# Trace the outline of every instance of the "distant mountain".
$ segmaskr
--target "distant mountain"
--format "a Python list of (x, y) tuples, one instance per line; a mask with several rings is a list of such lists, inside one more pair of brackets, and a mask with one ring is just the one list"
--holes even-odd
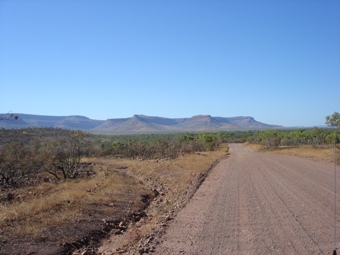
[(240, 130), (248, 130), (274, 128), (282, 128), (282, 126), (265, 124), (257, 121), (252, 117), (213, 117), (209, 115), (199, 115), (188, 118), (174, 118), (154, 117), (142, 115), (135, 115), (129, 118), (120, 118), (104, 120), (93, 120), (83, 116), (47, 116), (23, 114), (16, 114), (20, 118), (17, 120), (4, 120), (0, 121), (0, 128), (18, 128), (41, 127), (55, 127), (69, 129), (76, 129), (83, 130), (88, 132), (101, 133), (122, 134), (127, 133), (141, 133), (164, 132), (217, 131)]
[(0, 123), (0, 127), (7, 128), (18, 128), (41, 127), (50, 127), (70, 129), (91, 130), (105, 122), (101, 120), (93, 120), (83, 116), (45, 116), (41, 115), (19, 114), (14, 114), (19, 116), (18, 120), (2, 120)]
[[(101, 132), (114, 132), (123, 133), (121, 132), (133, 133), (138, 132), (136, 133), (155, 131), (159, 131), (172, 130), (172, 126), (173, 127), (177, 127), (178, 123), (176, 119), (172, 119), (159, 117), (152, 117), (141, 115), (135, 115), (131, 118), (113, 119), (109, 119), (99, 126), (94, 129), (94, 131)], [(173, 130), (177, 130), (175, 128)]]
[(109, 119), (99, 126), (91, 130), (92, 131), (98, 133), (139, 133), (162, 132), (169, 132), (212, 131), (242, 130), (248, 130), (274, 128), (280, 128), (283, 126), (265, 124), (257, 121), (252, 117), (231, 117), (227, 118), (223, 117), (213, 117), (209, 115), (199, 115), (188, 118), (173, 118), (153, 117), (142, 115), (135, 115), (131, 118)]

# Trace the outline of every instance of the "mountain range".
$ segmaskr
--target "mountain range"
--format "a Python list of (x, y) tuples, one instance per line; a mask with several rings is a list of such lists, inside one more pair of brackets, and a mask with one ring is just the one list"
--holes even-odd
[(253, 117), (248, 116), (228, 117), (213, 117), (209, 115), (199, 115), (188, 118), (169, 118), (140, 115), (135, 115), (128, 118), (116, 118), (104, 120), (94, 120), (84, 116), (79, 116), (75, 115), (71, 116), (48, 116), (25, 114), (14, 114), (20, 117), (16, 120), (12, 119), (8, 120), (3, 119), (0, 123), (0, 128), (19, 128), (42, 127), (50, 127), (81, 130), (93, 133), (107, 133), (116, 134), (139, 133), (166, 132), (215, 131), (253, 130), (273, 128), (281, 128), (283, 126), (266, 124), (261, 122), (256, 121)]

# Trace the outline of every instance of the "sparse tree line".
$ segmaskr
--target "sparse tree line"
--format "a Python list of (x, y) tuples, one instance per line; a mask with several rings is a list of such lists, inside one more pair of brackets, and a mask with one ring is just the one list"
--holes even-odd
[(288, 146), (309, 145), (316, 146), (333, 144), (334, 142), (339, 146), (340, 138), (340, 115), (338, 112), (334, 112), (331, 116), (326, 116), (325, 124), (331, 127), (331, 129), (319, 128), (315, 127), (310, 129), (279, 130), (271, 130), (257, 131), (252, 134), (248, 136), (247, 141), (253, 143), (261, 143), (268, 148), (283, 146)]
[(222, 142), (246, 142), (263, 144), (268, 148), (273, 148), (281, 146), (288, 146), (311, 145), (315, 146), (330, 145), (335, 141), (340, 142), (340, 130), (318, 128), (306, 129), (282, 130), (245, 131), (210, 133), (143, 135), (99, 136), (77, 131), (49, 128), (31, 128), (29, 129), (16, 129), (10, 130), (0, 129), (0, 186), (20, 186), (40, 182), (42, 178), (48, 176), (56, 180), (74, 179), (79, 177), (80, 161), (83, 156), (107, 156), (119, 158), (146, 159), (176, 158), (180, 155), (202, 151), (211, 151), (219, 147)]
[(223, 141), (223, 140), (220, 134), (203, 133), (197, 133), (195, 134), (185, 134), (159, 135), (155, 137), (154, 135), (143, 135), (144, 139), (132, 139), (126, 140), (126, 136), (117, 141), (114, 137), (100, 142), (100, 150), (96, 150), (100, 156), (110, 156), (127, 158), (150, 159), (175, 158), (182, 154), (191, 153), (199, 151), (211, 151), (216, 149)]
[(40, 182), (47, 176), (55, 180), (75, 179), (79, 177), (80, 162), (82, 157), (87, 156), (106, 156), (136, 159), (151, 159), (174, 158), (182, 154), (216, 149), (222, 141), (220, 134), (210, 134), (206, 133), (194, 134), (151, 135), (119, 136), (98, 136), (78, 131), (49, 128), (31, 128), (29, 129), (14, 129), (12, 130), (0, 129), (0, 186), (6, 186), (19, 187), (23, 185), (28, 185)]
[(23, 184), (39, 182), (42, 177), (47, 175), (56, 180), (74, 179), (79, 177), (80, 159), (85, 156), (107, 156), (119, 158), (146, 159), (176, 158), (180, 155), (202, 151), (211, 151), (217, 148), (224, 142), (246, 142), (263, 144), (268, 148), (273, 148), (281, 146), (296, 146), (304, 144), (316, 146), (331, 144), (335, 141), (340, 142), (340, 130), (318, 128), (306, 129), (284, 130), (245, 131), (209, 133), (142, 135), (108, 136), (98, 136), (78, 131), (49, 128), (31, 128), (29, 129), (16, 129), (10, 130), (0, 129), (0, 186), (22, 186)]
[(262, 144), (268, 148), (273, 148), (281, 146), (287, 146), (289, 147), (303, 145), (311, 145), (317, 147), (323, 145), (330, 145), (334, 143), (335, 140), (338, 144), (340, 141), (340, 132), (337, 130), (318, 128), (315, 127), (311, 129), (280, 130), (269, 130), (257, 131), (247, 138), (247, 142), (254, 143)]
[(79, 177), (81, 166), (81, 158), (85, 156), (105, 156), (138, 159), (151, 159), (174, 158), (184, 154), (202, 151), (212, 151), (219, 147), (222, 142), (246, 142), (263, 144), (268, 148), (273, 148), (281, 146), (296, 146), (306, 144), (316, 146), (333, 144), (334, 140), (338, 145), (340, 141), (340, 115), (336, 112), (332, 115), (326, 117), (326, 123), (334, 129), (315, 128), (309, 129), (279, 130), (245, 131), (210, 133), (163, 134), (110, 136), (106, 135), (95, 135), (79, 131), (66, 130), (55, 128), (0, 129), (0, 186), (11, 186), (18, 187), (24, 185), (28, 185), (39, 182), (47, 175), (56, 180), (74, 179)]

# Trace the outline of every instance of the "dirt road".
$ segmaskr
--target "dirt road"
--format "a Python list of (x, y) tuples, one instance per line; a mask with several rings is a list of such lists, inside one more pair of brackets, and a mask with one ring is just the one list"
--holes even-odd
[[(321, 162), (315, 162), (305, 159), (289, 156), (253, 152), (248, 148), (238, 144), (234, 144), (229, 146), (231, 154), (229, 158), (222, 161), (215, 167), (189, 203), (177, 216), (171, 224), (161, 243), (154, 254), (306, 254), (332, 254), (334, 247), (334, 167), (331, 163)], [(340, 230), (339, 216), (336, 220)], [(340, 184), (340, 178), (336, 181)], [(340, 200), (336, 203), (340, 206)], [(340, 213), (340, 207), (336, 210)]]

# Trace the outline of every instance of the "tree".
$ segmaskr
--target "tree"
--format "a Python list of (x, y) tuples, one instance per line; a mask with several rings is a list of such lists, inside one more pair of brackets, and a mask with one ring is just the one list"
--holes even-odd
[(324, 143), (327, 136), (327, 133), (325, 129), (321, 129), (321, 128), (314, 127), (314, 128), (306, 130), (304, 133), (304, 135), (307, 139), (307, 143), (308, 142), (313, 144), (313, 146), (319, 146), (319, 145)]
[(340, 114), (338, 112), (334, 112), (333, 115), (327, 116), (326, 117), (326, 122), (325, 122), (328, 126), (340, 128)]
[(4, 145), (0, 146), (0, 186), (5, 185), (14, 186), (18, 187), (27, 182), (33, 177), (34, 178), (39, 171), (41, 166), (45, 159), (39, 155), (41, 155), (40, 150), (39, 141), (34, 141), (29, 145), (25, 146), (19, 142), (11, 142)]
[(278, 147), (280, 144), (280, 143), (282, 136), (282, 132), (276, 130), (268, 129), (267, 129), (260, 132), (260, 138), (262, 142), (266, 147), (270, 148), (274, 147)]
[(11, 114), (1, 114), (0, 117), (0, 121), (5, 120), (10, 120), (12, 119), (17, 120), (19, 117), (17, 115)]
[(49, 160), (49, 164), (53, 167), (46, 171), (58, 179), (60, 179), (60, 173), (63, 179), (73, 178), (71, 179), (77, 178), (78, 174), (78, 166), (80, 162), (81, 158), (84, 154), (89, 144), (87, 144), (86, 139), (86, 134), (81, 131), (74, 132), (76, 133), (71, 133), (69, 137), (60, 140), (54, 141), (49, 143), (47, 148), (46, 148), (49, 154), (45, 157)]

